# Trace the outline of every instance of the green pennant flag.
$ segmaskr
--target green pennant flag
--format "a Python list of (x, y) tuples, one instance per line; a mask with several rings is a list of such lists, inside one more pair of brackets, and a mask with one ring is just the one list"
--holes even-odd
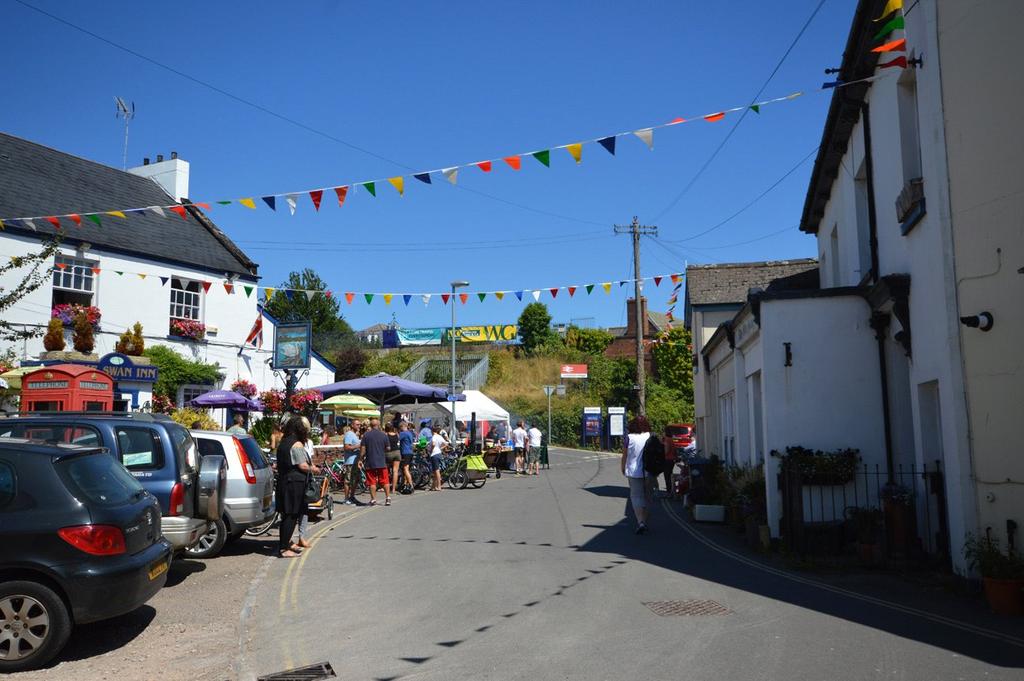
[(115, 271), (116, 274), (120, 276), (123, 276), (124, 272), (122, 271)]
[(375, 182), (367, 182), (361, 184), (372, 196), (376, 197), (375, 186)]
[(894, 31), (896, 30), (905, 28), (904, 18), (901, 13), (893, 18), (882, 27), (878, 34), (874, 35), (874, 40), (878, 41), (884, 38)]
[(758, 105), (751, 105), (749, 108), (753, 111), (758, 114), (760, 113), (760, 106)]
[(550, 150), (543, 150), (541, 151), (533, 152), (532, 155), (534, 157), (540, 162), (547, 167), (550, 167)]
[(486, 292), (481, 292), (477, 293), (479, 300), (479, 301), (483, 302), (486, 296)]
[(585, 286), (585, 289), (588, 295), (590, 295), (594, 287), (594, 284), (589, 284)]
[(368, 293), (364, 294), (365, 301), (366, 299), (367, 305), (371, 303), (374, 296), (375, 295), (371, 293)]
[(98, 215), (94, 214), (86, 214), (85, 217), (96, 224), (97, 226), (101, 226), (101, 221)]
[(250, 286), (243, 286), (243, 288), (245, 292), (247, 298), (251, 297), (251, 295), (254, 289), (254, 287)]
[(215, 202), (220, 205), (230, 205), (232, 202), (229, 200), (219, 200)]

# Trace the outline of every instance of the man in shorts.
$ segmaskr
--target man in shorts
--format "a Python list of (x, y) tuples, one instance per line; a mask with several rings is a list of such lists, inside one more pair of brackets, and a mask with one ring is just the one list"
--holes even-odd
[(344, 462), (347, 468), (347, 474), (345, 494), (345, 505), (362, 505), (356, 499), (356, 491), (360, 474), (359, 454), (360, 450), (360, 440), (355, 428), (359, 426), (357, 421), (344, 428), (343, 447), (345, 457)]
[(534, 425), (528, 429), (527, 469), (527, 475), (539, 475), (539, 462), (542, 444), (542, 432)]
[(383, 487), (385, 496), (385, 506), (390, 506), (391, 502), (389, 486), (389, 478), (386, 455), (390, 445), (389, 438), (380, 428), (380, 423), (378, 419), (374, 418), (369, 421), (369, 429), (361, 440), (360, 451), (360, 459), (366, 472), (367, 482), (371, 499), (370, 506), (377, 506), (376, 497), (378, 484)]
[(414, 486), (411, 471), (411, 466), (414, 455), (414, 437), (413, 433), (410, 429), (410, 425), (407, 421), (402, 421), (399, 426), (399, 450), (401, 457), (401, 474), (410, 494), (414, 490)]
[(525, 452), (528, 440), (528, 434), (525, 428), (523, 421), (518, 421), (516, 429), (512, 433), (513, 444), (515, 459), (515, 474), (518, 476), (523, 474), (524, 466)]

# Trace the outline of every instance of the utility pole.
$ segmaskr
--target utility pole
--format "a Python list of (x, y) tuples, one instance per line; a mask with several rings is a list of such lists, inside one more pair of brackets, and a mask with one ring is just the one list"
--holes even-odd
[(657, 235), (657, 226), (641, 226), (635, 215), (631, 224), (626, 226), (620, 225), (614, 225), (615, 234), (631, 233), (632, 237), (634, 273), (634, 290), (636, 350), (636, 364), (638, 401), (639, 407), (638, 412), (641, 416), (646, 414), (646, 395), (643, 339), (645, 323), (644, 317), (644, 309), (641, 296), (642, 290), (640, 258), (640, 238), (641, 234)]

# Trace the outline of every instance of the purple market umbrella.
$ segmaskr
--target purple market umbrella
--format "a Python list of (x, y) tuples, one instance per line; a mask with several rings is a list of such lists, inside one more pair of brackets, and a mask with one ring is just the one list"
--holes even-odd
[(186, 403), (186, 406), (204, 408), (230, 408), (240, 411), (260, 411), (264, 408), (259, 402), (246, 397), (236, 392), (227, 390), (214, 390), (203, 394)]
[(374, 376), (343, 381), (314, 388), (322, 393), (325, 398), (340, 394), (351, 394), (360, 395), (369, 399), (380, 406), (391, 405), (444, 402), (453, 400), (457, 401), (466, 399), (463, 395), (451, 395), (445, 390), (425, 384), (407, 380), (384, 373), (380, 373)]

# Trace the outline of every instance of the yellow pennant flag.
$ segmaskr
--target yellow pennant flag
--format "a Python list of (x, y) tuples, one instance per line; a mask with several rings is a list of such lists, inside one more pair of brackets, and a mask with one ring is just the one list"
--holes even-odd
[(610, 294), (611, 287), (611, 283), (609, 282), (605, 282), (607, 283), (602, 283), (602, 287), (604, 290), (606, 294)]
[(274, 293), (276, 289), (272, 287), (266, 287), (265, 290), (265, 300), (269, 301), (273, 296)]
[(499, 300), (499, 301), (503, 299), (504, 295), (504, 291), (498, 291), (494, 292), (495, 297)]
[(126, 218), (126, 216), (124, 212), (114, 210), (116, 211), (109, 211), (104, 214), (122, 218)]
[(147, 275), (144, 273), (137, 273), (140, 279), (144, 280), (145, 279)]
[(239, 203), (251, 209), (255, 210), (255, 204), (253, 198), (244, 198), (238, 199)]
[(387, 293), (382, 296), (384, 299), (386, 305), (390, 305), (390, 303), (393, 297), (393, 294)]
[(566, 146), (566, 148), (573, 157), (578, 165), (581, 161), (582, 143), (574, 143)]
[(404, 177), (400, 176), (388, 178), (388, 182), (392, 184), (396, 189), (400, 195), (404, 195)]
[(883, 20), (889, 15), (899, 9), (902, 9), (903, 5), (902, 0), (888, 0), (880, 16), (872, 21), (877, 22)]

